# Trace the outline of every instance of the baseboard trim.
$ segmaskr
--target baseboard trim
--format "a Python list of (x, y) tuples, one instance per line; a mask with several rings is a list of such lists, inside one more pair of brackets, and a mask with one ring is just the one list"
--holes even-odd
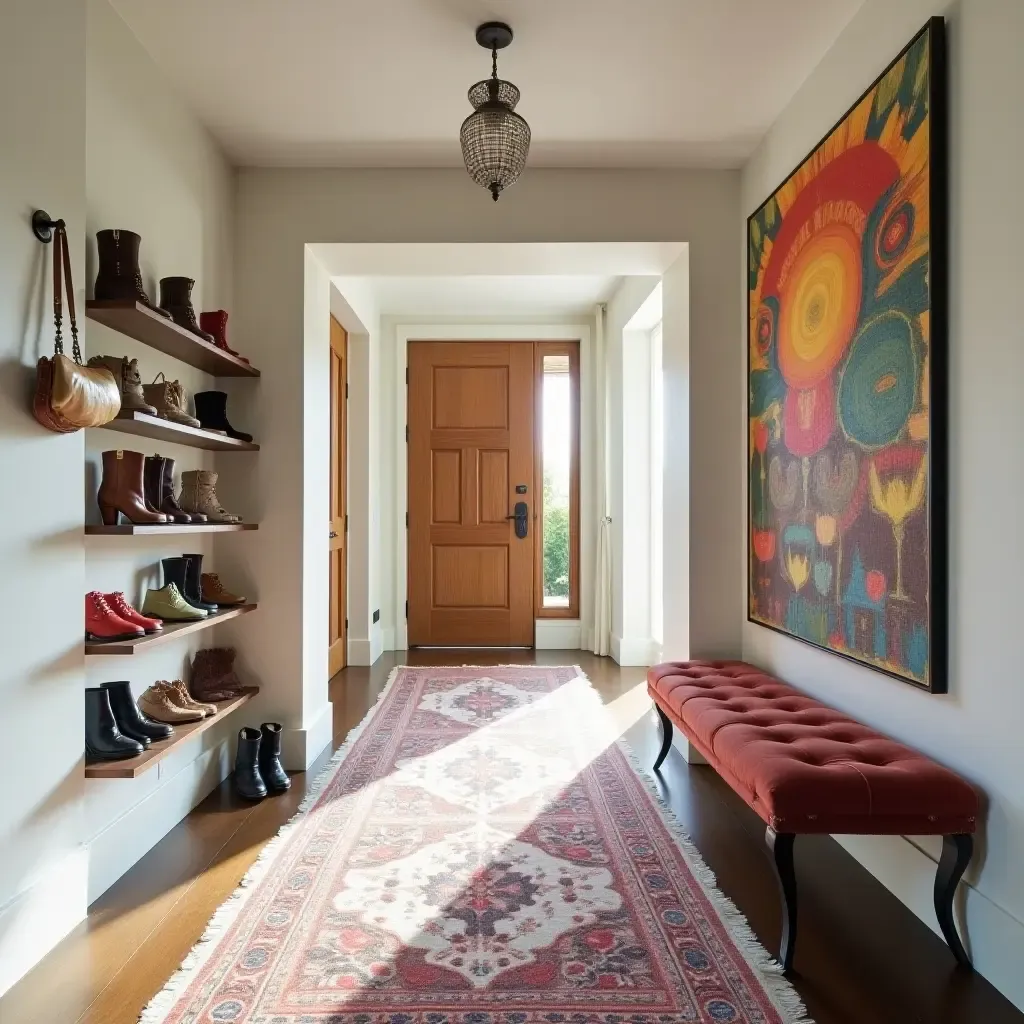
[(305, 771), (314, 763), (333, 738), (333, 706), (331, 702), (327, 702), (309, 725), (299, 729), (286, 729), (282, 737), (282, 761), (286, 769), (292, 771)]
[(372, 642), (369, 638), (361, 639), (357, 639), (349, 638), (347, 648), (347, 665), (366, 666), (372, 665)]
[(539, 650), (581, 650), (581, 624), (579, 619), (536, 619), (535, 624), (535, 648)]
[(656, 648), (660, 653), (660, 648), (651, 638), (631, 637), (622, 637), (613, 634), (611, 638), (611, 657), (621, 666), (649, 666), (655, 663), (656, 659), (654, 654)]
[(387, 652), (396, 650), (395, 641), (396, 630), (392, 627), (382, 629), (382, 634), (383, 650)]

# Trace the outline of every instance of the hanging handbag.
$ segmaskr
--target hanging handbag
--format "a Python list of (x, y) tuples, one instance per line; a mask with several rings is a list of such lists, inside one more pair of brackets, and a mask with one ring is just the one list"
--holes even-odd
[[(83, 366), (79, 344), (69, 250), (65, 224), (61, 219), (56, 223), (53, 240), (53, 300), (55, 329), (54, 356), (41, 358), (37, 365), (36, 389), (33, 401), (33, 414), (42, 425), (55, 432), (69, 433), (85, 427), (97, 427), (113, 421), (120, 410), (120, 386), (108, 369)], [(73, 360), (64, 355), (62, 333), (62, 293), (66, 284), (73, 348)]]

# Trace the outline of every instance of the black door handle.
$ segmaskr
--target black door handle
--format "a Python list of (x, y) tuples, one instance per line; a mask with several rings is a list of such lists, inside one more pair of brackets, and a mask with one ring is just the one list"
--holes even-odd
[(514, 506), (514, 510), (513, 514), (506, 517), (507, 520), (514, 520), (516, 536), (521, 539), (526, 538), (528, 533), (528, 506), (526, 502), (516, 502)]

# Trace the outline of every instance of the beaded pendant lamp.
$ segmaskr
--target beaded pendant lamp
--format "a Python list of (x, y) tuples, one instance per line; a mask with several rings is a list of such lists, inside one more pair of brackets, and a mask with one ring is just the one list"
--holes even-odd
[(467, 93), (474, 110), (462, 124), (460, 135), (462, 152), (466, 168), (473, 180), (490, 191), (494, 201), (498, 200), (500, 193), (517, 180), (525, 167), (531, 138), (530, 126), (514, 109), (520, 98), (520, 91), (513, 83), (497, 78), (497, 50), (509, 46), (514, 36), (508, 24), (488, 21), (476, 30), (477, 43), (492, 52), (492, 78), (475, 83)]

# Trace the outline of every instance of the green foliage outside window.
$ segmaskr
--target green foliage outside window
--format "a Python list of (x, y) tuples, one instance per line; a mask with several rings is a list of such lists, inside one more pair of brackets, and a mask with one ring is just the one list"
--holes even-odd
[(569, 510), (566, 504), (559, 503), (553, 492), (552, 480), (545, 472), (544, 485), (543, 541), (544, 577), (544, 596), (568, 598), (570, 591), (570, 533)]

